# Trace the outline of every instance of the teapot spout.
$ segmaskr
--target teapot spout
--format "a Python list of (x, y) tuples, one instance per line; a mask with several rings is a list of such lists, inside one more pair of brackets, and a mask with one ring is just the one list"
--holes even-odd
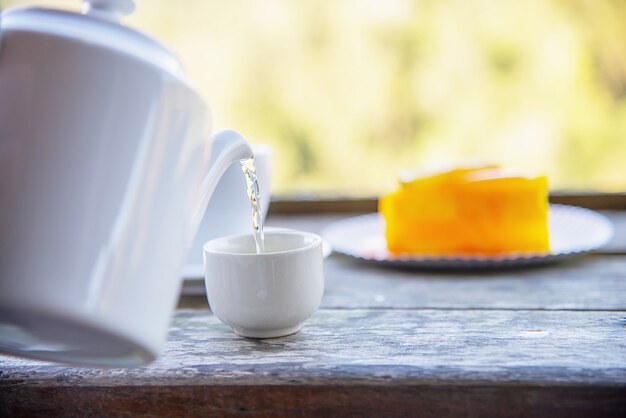
[(210, 199), (220, 179), (232, 163), (245, 159), (253, 158), (253, 152), (250, 146), (243, 136), (234, 130), (222, 130), (213, 135), (212, 140), (209, 169), (200, 186), (200, 197), (190, 220), (190, 224), (192, 232), (191, 236), (193, 237), (196, 230), (200, 223), (205, 212)]

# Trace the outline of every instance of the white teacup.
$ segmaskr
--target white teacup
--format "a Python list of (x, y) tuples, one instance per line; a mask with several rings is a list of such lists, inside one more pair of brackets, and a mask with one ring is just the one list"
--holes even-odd
[(292, 334), (300, 330), (304, 321), (313, 314), (321, 302), (324, 286), (322, 241), (320, 237), (312, 233), (283, 229), (276, 229), (265, 232), (265, 251), (257, 254), (253, 234), (230, 236), (215, 239), (204, 244), (205, 282), (209, 303), (214, 314), (223, 322), (230, 326), (238, 335), (254, 338), (272, 338)]

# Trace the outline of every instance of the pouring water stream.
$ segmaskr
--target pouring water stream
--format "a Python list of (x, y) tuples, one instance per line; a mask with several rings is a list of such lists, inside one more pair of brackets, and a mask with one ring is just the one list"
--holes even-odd
[(246, 190), (251, 204), (253, 233), (255, 241), (256, 252), (261, 254), (264, 250), (264, 235), (262, 214), (260, 208), (260, 192), (257, 177), (256, 168), (254, 162), (254, 158), (240, 160), (242, 170), (244, 174), (246, 182)]

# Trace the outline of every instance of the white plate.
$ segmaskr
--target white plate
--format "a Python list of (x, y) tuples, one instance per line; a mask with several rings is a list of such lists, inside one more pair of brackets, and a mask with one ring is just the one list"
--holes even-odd
[(561, 205), (550, 205), (549, 222), (550, 246), (553, 253), (545, 254), (510, 254), (498, 256), (402, 256), (390, 254), (387, 250), (384, 236), (383, 221), (379, 214), (375, 213), (342, 220), (329, 225), (323, 232), (324, 239), (329, 241), (334, 251), (368, 262), (405, 268), (463, 270), (512, 268), (546, 264), (595, 250), (607, 244), (613, 236), (613, 225), (607, 217), (596, 212), (578, 207)]

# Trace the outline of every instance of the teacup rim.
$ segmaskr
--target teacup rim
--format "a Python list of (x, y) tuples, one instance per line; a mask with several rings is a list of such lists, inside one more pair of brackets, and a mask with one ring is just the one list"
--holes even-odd
[(243, 253), (218, 250), (212, 250), (208, 248), (209, 245), (218, 241), (248, 237), (253, 234), (233, 234), (215, 238), (205, 242), (202, 247), (205, 254), (218, 255), (238, 256), (245, 257), (261, 257), (287, 255), (306, 251), (322, 245), (322, 238), (317, 234), (310, 232), (287, 228), (279, 228), (274, 227), (270, 228), (266, 228), (264, 232), (266, 235), (287, 234), (304, 236), (312, 238), (313, 242), (305, 246), (287, 250), (258, 253)]

